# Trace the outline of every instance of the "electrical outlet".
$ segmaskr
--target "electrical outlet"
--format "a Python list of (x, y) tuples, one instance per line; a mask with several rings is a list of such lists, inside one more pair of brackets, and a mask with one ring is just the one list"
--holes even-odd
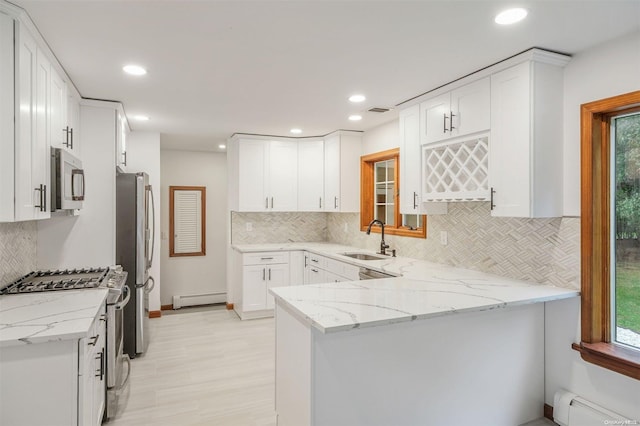
[(253, 227), (252, 223), (248, 222), (246, 224), (246, 230), (247, 232), (251, 232), (253, 231)]
[(440, 234), (440, 241), (442, 245), (447, 245), (448, 243), (448, 232), (446, 231), (441, 231)]
[(167, 240), (168, 238), (168, 233), (166, 231), (162, 231), (161, 234), (161, 240)]

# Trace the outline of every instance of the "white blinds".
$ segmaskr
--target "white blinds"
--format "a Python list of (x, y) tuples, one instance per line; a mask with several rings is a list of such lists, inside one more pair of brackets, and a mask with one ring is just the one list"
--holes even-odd
[(174, 192), (174, 253), (192, 253), (201, 251), (202, 243), (202, 192), (198, 190), (182, 190)]

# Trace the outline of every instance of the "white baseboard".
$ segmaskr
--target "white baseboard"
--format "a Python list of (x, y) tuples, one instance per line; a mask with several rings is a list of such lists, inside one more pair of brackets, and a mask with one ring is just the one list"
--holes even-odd
[(178, 309), (182, 307), (204, 305), (208, 304), (221, 303), (226, 303), (226, 292), (222, 292), (220, 293), (214, 293), (191, 295), (177, 295), (173, 296), (173, 309)]

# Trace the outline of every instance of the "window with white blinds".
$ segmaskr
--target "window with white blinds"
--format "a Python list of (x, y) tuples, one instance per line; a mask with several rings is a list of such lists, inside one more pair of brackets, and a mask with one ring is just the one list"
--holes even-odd
[(205, 255), (205, 223), (206, 187), (170, 186), (170, 256), (196, 256)]

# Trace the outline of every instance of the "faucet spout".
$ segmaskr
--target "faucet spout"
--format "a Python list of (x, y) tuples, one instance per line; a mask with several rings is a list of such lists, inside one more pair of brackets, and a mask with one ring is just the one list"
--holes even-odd
[(381, 254), (386, 255), (386, 250), (390, 246), (386, 244), (384, 238), (384, 228), (385, 224), (381, 221), (377, 219), (373, 219), (369, 224), (366, 233), (368, 235), (370, 235), (372, 226), (376, 223), (380, 225), (381, 229), (381, 236), (380, 251), (377, 253)]

